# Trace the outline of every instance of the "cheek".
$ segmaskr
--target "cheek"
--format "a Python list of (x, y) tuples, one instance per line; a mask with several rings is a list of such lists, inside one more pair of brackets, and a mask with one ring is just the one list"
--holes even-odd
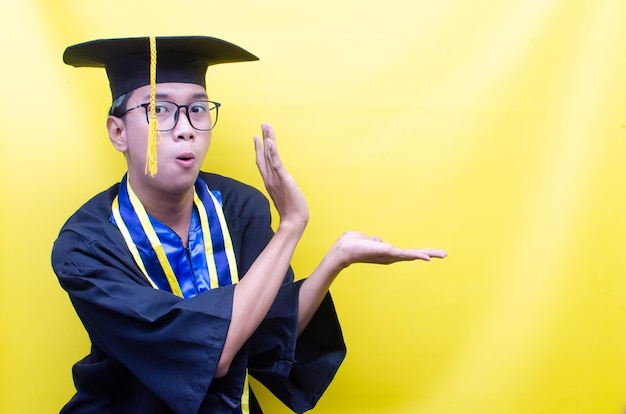
[(203, 164), (206, 158), (206, 156), (210, 146), (210, 138), (207, 139), (202, 141), (203, 142), (198, 142), (198, 146), (196, 152), (196, 157), (200, 168), (202, 168), (202, 164)]
[(134, 137), (127, 142), (127, 149), (126, 153), (129, 158), (139, 161), (145, 161), (147, 140), (145, 139), (138, 139)]
[(210, 136), (205, 140), (203, 141), (202, 146), (203, 150), (202, 152), (202, 156), (205, 157), (207, 152), (208, 152), (211, 142), (211, 136)]

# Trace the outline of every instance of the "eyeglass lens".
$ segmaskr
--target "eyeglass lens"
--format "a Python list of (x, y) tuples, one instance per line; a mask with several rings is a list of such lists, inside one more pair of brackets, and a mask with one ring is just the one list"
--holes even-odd
[[(208, 101), (199, 101), (191, 103), (187, 105), (178, 105), (172, 102), (164, 101), (157, 101), (155, 104), (155, 111), (160, 131), (167, 131), (172, 129), (176, 126), (180, 112), (180, 108), (185, 108), (185, 112), (188, 120), (193, 128), (200, 130), (209, 130), (213, 128), (217, 120), (217, 110), (218, 106), (214, 102)], [(151, 109), (150, 105), (146, 105), (146, 115), (149, 120)]]

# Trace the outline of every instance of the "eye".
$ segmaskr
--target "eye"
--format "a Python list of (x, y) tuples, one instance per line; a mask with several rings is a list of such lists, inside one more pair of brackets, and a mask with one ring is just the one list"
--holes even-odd
[(189, 112), (192, 113), (200, 114), (205, 113), (208, 111), (208, 106), (206, 103), (202, 102), (196, 102), (189, 105)]
[(169, 112), (170, 112), (169, 108), (167, 105), (163, 104), (157, 102), (155, 105), (155, 113), (158, 114), (165, 114)]

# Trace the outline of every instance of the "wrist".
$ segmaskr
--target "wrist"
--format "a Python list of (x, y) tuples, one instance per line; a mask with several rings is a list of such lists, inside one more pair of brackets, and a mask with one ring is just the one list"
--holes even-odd
[(307, 225), (307, 220), (302, 220), (282, 219), (279, 223), (277, 228), (276, 233), (284, 233), (292, 235), (298, 238), (302, 236)]
[(327, 254), (325, 259), (329, 262), (329, 266), (334, 269), (338, 273), (342, 270), (348, 267), (352, 264), (348, 253), (342, 243), (342, 239), (338, 239), (335, 243), (331, 248)]

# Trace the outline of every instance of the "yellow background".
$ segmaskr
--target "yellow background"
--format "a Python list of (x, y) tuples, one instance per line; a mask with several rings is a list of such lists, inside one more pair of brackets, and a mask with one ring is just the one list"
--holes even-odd
[[(252, 138), (262, 121), (274, 124), (283, 158), (309, 198), (312, 220), (292, 265), (303, 278), (344, 230), (359, 229), (405, 247), (441, 247), (450, 253), (445, 261), (378, 266), (356, 265), (346, 270), (332, 288), (349, 349), (346, 360), (315, 413), (621, 413), (626, 407), (626, 165), (626, 2), (622, 0), (532, 0), (244, 1), (0, 1), (2, 138), (0, 142), (1, 184), (0, 411), (8, 413), (57, 412), (73, 393), (70, 366), (88, 352), (88, 338), (49, 266), (50, 247), (65, 219), (91, 196), (120, 179), (125, 165), (106, 138), (105, 119), (110, 99), (104, 71), (66, 67), (60, 58), (67, 45), (98, 38), (148, 35), (203, 34), (229, 39), (261, 57), (261, 62), (216, 66), (208, 71), (209, 97), (224, 104), (205, 168), (260, 186), (254, 162)], [(287, 412), (265, 393), (261, 394), (268, 413)]]

